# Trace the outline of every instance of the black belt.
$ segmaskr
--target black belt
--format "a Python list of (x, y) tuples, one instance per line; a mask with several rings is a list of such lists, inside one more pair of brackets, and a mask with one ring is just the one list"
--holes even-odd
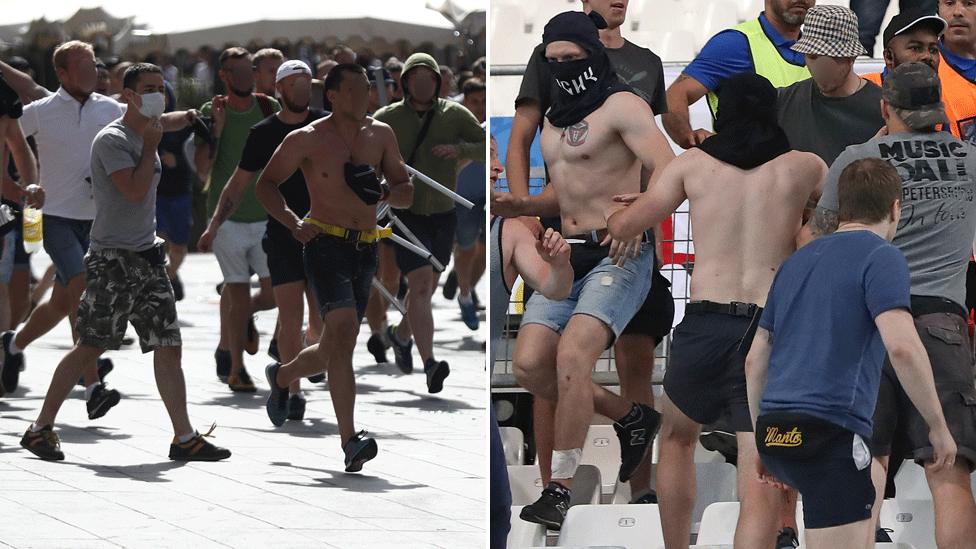
[[(601, 229), (597, 230), (592, 230), (586, 233), (570, 236), (564, 236), (564, 239), (569, 240), (581, 240), (587, 243), (594, 243), (599, 244), (603, 242), (609, 234), (608, 229)], [(652, 230), (647, 230), (642, 233), (644, 242), (653, 243), (654, 241), (654, 235)]]
[(693, 301), (687, 304), (685, 309), (686, 313), (697, 314), (705, 313), (722, 314), (737, 317), (753, 318), (762, 312), (763, 308), (755, 304), (739, 302), (723, 303), (717, 303), (703, 300), (701, 301)]
[(965, 310), (958, 304), (951, 300), (945, 298), (933, 296), (923, 296), (911, 295), (910, 298), (912, 312), (912, 316), (916, 318), (928, 314), (945, 313), (949, 313), (958, 315), (968, 322), (968, 316)]

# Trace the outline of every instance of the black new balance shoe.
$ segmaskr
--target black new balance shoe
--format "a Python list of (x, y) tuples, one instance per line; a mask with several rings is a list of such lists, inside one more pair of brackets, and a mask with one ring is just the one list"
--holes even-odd
[(519, 514), (521, 519), (530, 522), (543, 525), (552, 530), (560, 530), (570, 504), (570, 491), (551, 481), (537, 501), (524, 507)]
[(444, 283), (442, 290), (442, 294), (445, 299), (449, 301), (453, 301), (456, 295), (458, 287), (458, 283), (456, 271), (452, 270), (448, 275)]
[(230, 352), (229, 350), (223, 350), (218, 348), (214, 354), (216, 365), (217, 378), (223, 383), (227, 383), (232, 367), (232, 362)]
[(291, 396), (290, 394), (287, 405), (288, 413), (287, 419), (300, 421), (303, 420), (306, 407), (306, 399), (296, 394)]
[(55, 433), (50, 425), (35, 433), (29, 427), (20, 441), (21, 446), (43, 460), (54, 461), (64, 460), (65, 457), (60, 448), (59, 436)]
[(797, 533), (792, 527), (784, 527), (778, 534), (775, 549), (796, 549), (799, 545)]
[(377, 364), (383, 364), (387, 363), (386, 350), (388, 346), (384, 341), (383, 337), (379, 334), (372, 334), (367, 342), (367, 350), (373, 357)]
[(427, 360), (424, 369), (427, 381), (428, 392), (432, 394), (439, 393), (443, 387), (443, 382), (450, 373), (449, 364), (445, 361), (437, 361), (432, 358)]
[(278, 363), (274, 363), (266, 367), (266, 376), (270, 389), (268, 399), (266, 405), (266, 410), (270, 420), (276, 426), (281, 426), (287, 421), (288, 413), (288, 387), (279, 387), (276, 381), (276, 377), (281, 365)]
[(376, 441), (372, 438), (366, 437), (367, 431), (361, 431), (344, 444), (343, 448), (345, 455), (345, 472), (357, 472), (361, 470), (364, 463), (376, 457), (378, 450)]
[(621, 465), (618, 478), (622, 482), (627, 482), (650, 448), (661, 424), (661, 417), (659, 413), (649, 406), (635, 403), (627, 416), (613, 425), (621, 446)]
[(10, 345), (14, 335), (14, 331), (5, 331), (0, 338), (2, 345), (4, 358), (2, 372), (0, 372), (0, 381), (3, 385), (3, 389), (8, 393), (15, 391), (18, 386), (20, 373), (24, 368), (25, 361), (23, 352), (15, 354), (10, 352)]
[(231, 452), (225, 448), (217, 447), (205, 439), (210, 436), (217, 424), (213, 424), (209, 431), (204, 434), (196, 433), (196, 436), (184, 443), (180, 443), (177, 437), (171, 444), (169, 454), (169, 459), (176, 461), (219, 461), (231, 457)]
[(413, 343), (412, 339), (405, 344), (400, 344), (396, 336), (396, 326), (390, 326), (387, 330), (387, 335), (394, 352), (395, 362), (398, 368), (405, 374), (412, 373), (413, 369), (412, 354)]
[(91, 396), (87, 402), (88, 418), (92, 420), (102, 417), (113, 407), (119, 403), (120, 399), (120, 395), (118, 391), (114, 389), (108, 389), (104, 383), (99, 383), (93, 390)]

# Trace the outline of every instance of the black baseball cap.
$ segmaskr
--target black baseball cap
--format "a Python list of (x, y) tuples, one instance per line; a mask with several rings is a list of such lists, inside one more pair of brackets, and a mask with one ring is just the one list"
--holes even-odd
[(883, 47), (887, 47), (890, 42), (894, 37), (914, 29), (918, 26), (923, 26), (932, 29), (937, 35), (941, 37), (948, 27), (948, 23), (943, 19), (937, 15), (932, 14), (926, 15), (918, 13), (906, 12), (908, 13), (900, 13), (893, 17), (883, 32)]

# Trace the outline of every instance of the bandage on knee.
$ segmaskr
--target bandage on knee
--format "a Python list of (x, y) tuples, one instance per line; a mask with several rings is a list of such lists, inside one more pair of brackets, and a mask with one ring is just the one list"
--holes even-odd
[(572, 479), (575, 475), (577, 469), (580, 463), (582, 450), (578, 448), (567, 450), (554, 450), (552, 454), (551, 475), (552, 479)]

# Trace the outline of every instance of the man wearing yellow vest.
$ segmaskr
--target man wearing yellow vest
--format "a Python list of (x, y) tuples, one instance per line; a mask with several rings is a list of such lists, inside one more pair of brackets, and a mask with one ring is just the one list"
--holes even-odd
[(805, 65), (804, 55), (790, 49), (798, 38), (807, 10), (815, 5), (815, 0), (765, 0), (765, 10), (755, 19), (718, 33), (708, 41), (694, 61), (688, 65), (667, 91), (668, 112), (662, 118), (666, 131), (677, 144), (686, 149), (697, 145), (712, 133), (702, 129), (691, 129), (689, 107), (707, 94), (710, 109), (714, 118), (718, 105), (717, 89), (720, 83), (730, 76), (743, 72), (754, 72), (766, 78), (777, 88), (786, 87), (811, 76)]

